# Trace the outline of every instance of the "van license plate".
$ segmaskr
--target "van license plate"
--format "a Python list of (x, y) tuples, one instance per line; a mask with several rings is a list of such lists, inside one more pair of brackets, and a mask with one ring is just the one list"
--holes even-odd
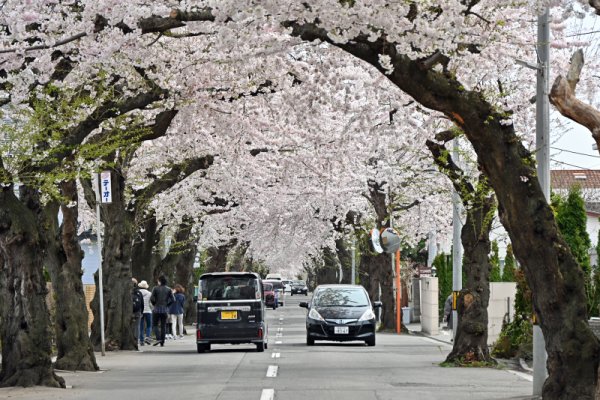
[(334, 334), (349, 334), (349, 328), (346, 326), (335, 326), (334, 329)]
[(224, 320), (234, 320), (238, 318), (238, 316), (237, 311), (221, 311), (221, 319)]

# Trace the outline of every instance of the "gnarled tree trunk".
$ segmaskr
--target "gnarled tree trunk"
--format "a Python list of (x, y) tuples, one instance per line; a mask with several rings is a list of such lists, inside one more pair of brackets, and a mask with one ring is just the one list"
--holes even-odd
[(138, 222), (137, 231), (135, 233), (131, 256), (132, 272), (132, 276), (139, 281), (146, 280), (151, 286), (155, 281), (156, 276), (154, 272), (160, 261), (160, 255), (157, 249), (160, 241), (160, 234), (161, 230), (158, 225), (155, 214), (151, 209), (148, 214), (143, 217), (142, 221)]
[[(70, 207), (63, 203), (61, 207), (63, 219), (60, 233), (63, 262), (59, 270), (54, 272), (52, 278), (53, 289), (56, 296), (56, 316), (55, 329), (57, 341), (57, 359), (55, 365), (56, 369), (94, 371), (99, 369), (95, 357), (88, 331), (88, 313), (82, 279), (82, 264), (83, 254), (77, 238), (78, 220), (78, 210), (77, 206)], [(77, 190), (75, 181), (68, 181), (61, 184), (62, 193), (66, 201), (77, 202)]]
[[(132, 350), (137, 349), (137, 342), (133, 334), (132, 317), (133, 319), (131, 293), (132, 284), (131, 263), (131, 252), (133, 233), (133, 216), (127, 211), (124, 198), (125, 184), (123, 174), (119, 172), (113, 175), (113, 187), (112, 204), (101, 205), (101, 213), (104, 224), (104, 233), (102, 246), (103, 290), (105, 328), (104, 330), (106, 347), (107, 351), (120, 350)], [(99, 290), (97, 290), (91, 304), (94, 317), (92, 328), (91, 341), (97, 351), (101, 347), (101, 340), (99, 298)], [(91, 190), (91, 183), (87, 182), (83, 184), (86, 189), (86, 197), (90, 206), (94, 205), (95, 197)], [(97, 289), (99, 288), (98, 273), (94, 274)]]
[[(428, 140), (426, 143), (433, 156), (435, 162), (443, 173), (449, 177), (465, 208), (467, 216), (461, 234), (461, 240), (464, 250), (463, 263), (466, 279), (466, 284), (457, 299), (457, 313), (458, 317), (457, 330), (453, 344), (453, 349), (445, 361), (461, 365), (475, 362), (496, 363), (490, 355), (487, 343), (488, 327), (489, 281), (492, 267), (489, 257), (491, 246), (489, 237), (496, 208), (495, 198), (485, 176), (481, 175), (476, 185), (472, 184), (462, 169), (455, 164), (449, 152), (443, 144), (438, 144)], [(436, 135), (436, 139), (447, 141), (455, 137), (455, 133), (450, 130)]]
[(45, 239), (38, 227), (38, 217), (42, 211), (36, 193), (25, 187), (21, 187), (22, 202), (15, 196), (12, 185), (0, 188), (0, 256), (2, 275), (0, 291), (2, 308), (2, 323), (0, 327), (0, 336), (2, 344), (2, 362), (0, 374), (0, 386), (32, 386), (36, 385), (65, 388), (64, 380), (55, 374), (51, 361), (51, 338), (49, 313), (46, 302), (47, 290), (42, 268), (45, 260)]

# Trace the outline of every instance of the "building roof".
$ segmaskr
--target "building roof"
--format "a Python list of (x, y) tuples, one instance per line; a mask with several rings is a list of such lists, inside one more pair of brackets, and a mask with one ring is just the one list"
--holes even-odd
[(578, 185), (583, 189), (600, 189), (600, 170), (583, 170), (580, 169), (576, 170), (551, 170), (551, 186), (553, 190), (560, 189), (569, 189), (574, 186)]

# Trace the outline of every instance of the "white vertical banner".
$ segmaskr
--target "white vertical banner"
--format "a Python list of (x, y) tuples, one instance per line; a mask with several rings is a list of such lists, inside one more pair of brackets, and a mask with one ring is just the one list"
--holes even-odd
[(101, 201), (102, 204), (107, 204), (112, 203), (112, 193), (111, 172), (109, 171), (104, 171), (100, 173)]

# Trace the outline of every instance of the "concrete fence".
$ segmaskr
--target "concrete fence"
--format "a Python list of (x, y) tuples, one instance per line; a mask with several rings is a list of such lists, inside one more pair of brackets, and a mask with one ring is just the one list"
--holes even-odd
[[(503, 320), (508, 317), (512, 322), (514, 315), (514, 302), (516, 291), (516, 283), (510, 282), (495, 282), (490, 284), (490, 298), (488, 308), (488, 345), (492, 345), (498, 338), (502, 328)], [(420, 312), (421, 328), (423, 332), (432, 335), (437, 335), (439, 331), (438, 285), (438, 278), (432, 277), (421, 278), (418, 283), (420, 287)]]
[(516, 292), (516, 283), (512, 282), (490, 282), (490, 296), (488, 308), (488, 345), (492, 345), (498, 338), (501, 331), (504, 318), (508, 317), (511, 322), (514, 318), (514, 303)]
[[(88, 313), (88, 327), (92, 328), (91, 326), (93, 319), (93, 315), (90, 304), (95, 294), (96, 288), (94, 284), (83, 284), (84, 288), (85, 300)], [(49, 311), (53, 314), (57, 302), (61, 301), (55, 298), (52, 286), (49, 281), (47, 284), (48, 293), (46, 298)]]
[(421, 297), (420, 312), (421, 326), (422, 332), (432, 335), (437, 335), (439, 332), (439, 320), (438, 297), (438, 277), (425, 277), (420, 279), (420, 299)]

